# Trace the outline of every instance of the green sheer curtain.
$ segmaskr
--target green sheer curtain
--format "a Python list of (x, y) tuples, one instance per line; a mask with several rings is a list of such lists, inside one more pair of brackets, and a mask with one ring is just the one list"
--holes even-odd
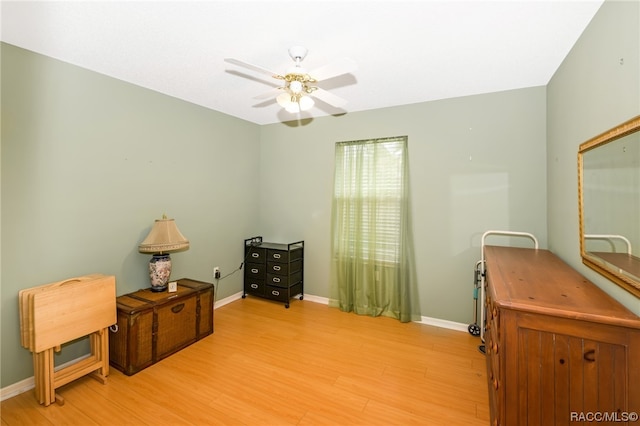
[(373, 316), (389, 316), (404, 322), (420, 320), (410, 213), (407, 136), (380, 139), (337, 143), (335, 157), (334, 195), (332, 209), (332, 257), (330, 306), (337, 307), (344, 311)]

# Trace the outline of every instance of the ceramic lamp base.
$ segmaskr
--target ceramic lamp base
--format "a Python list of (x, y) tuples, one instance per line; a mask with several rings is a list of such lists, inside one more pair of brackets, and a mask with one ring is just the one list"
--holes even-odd
[(171, 271), (171, 259), (168, 253), (163, 254), (153, 254), (153, 255), (149, 263), (149, 271), (151, 287), (151, 290), (155, 292), (161, 292), (166, 290), (169, 282)]

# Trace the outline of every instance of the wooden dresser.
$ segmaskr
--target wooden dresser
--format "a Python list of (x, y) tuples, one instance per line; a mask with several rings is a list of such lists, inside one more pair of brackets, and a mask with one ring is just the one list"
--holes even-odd
[(549, 251), (533, 249), (485, 246), (487, 290), (486, 294), (487, 320), (485, 337), (491, 419), (491, 425), (563, 425), (584, 424), (599, 420), (603, 424), (634, 424), (640, 411), (640, 319)]

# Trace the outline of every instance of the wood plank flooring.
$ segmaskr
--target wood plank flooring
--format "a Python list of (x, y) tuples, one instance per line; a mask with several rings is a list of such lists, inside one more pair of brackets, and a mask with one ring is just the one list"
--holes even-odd
[(481, 340), (466, 333), (414, 323), (403, 324), (391, 318), (374, 318), (346, 313), (315, 302), (292, 300), (290, 310), (280, 303), (249, 297), (215, 309), (215, 333), (133, 376), (127, 376), (112, 367), (106, 386), (86, 376), (59, 389), (59, 394), (65, 398), (65, 405), (40, 406), (31, 390), (0, 403), (2, 426), (27, 425), (366, 425), (486, 425), (489, 421), (485, 358), (476, 349)]

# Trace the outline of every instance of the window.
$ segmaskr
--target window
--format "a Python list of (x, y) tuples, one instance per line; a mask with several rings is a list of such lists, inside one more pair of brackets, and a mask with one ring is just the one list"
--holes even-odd
[(336, 166), (334, 196), (334, 208), (341, 225), (341, 231), (333, 235), (338, 240), (334, 246), (340, 250), (335, 255), (358, 257), (374, 262), (398, 263), (400, 250), (400, 236), (401, 208), (403, 200), (403, 172), (404, 164), (402, 139), (393, 138), (382, 140), (358, 142), (343, 142), (336, 145)]
[(332, 293), (329, 303), (344, 310), (363, 314), (392, 316), (403, 321), (419, 319), (419, 315), (413, 255), (409, 202), (407, 136), (381, 139), (336, 143), (334, 194), (332, 212)]

